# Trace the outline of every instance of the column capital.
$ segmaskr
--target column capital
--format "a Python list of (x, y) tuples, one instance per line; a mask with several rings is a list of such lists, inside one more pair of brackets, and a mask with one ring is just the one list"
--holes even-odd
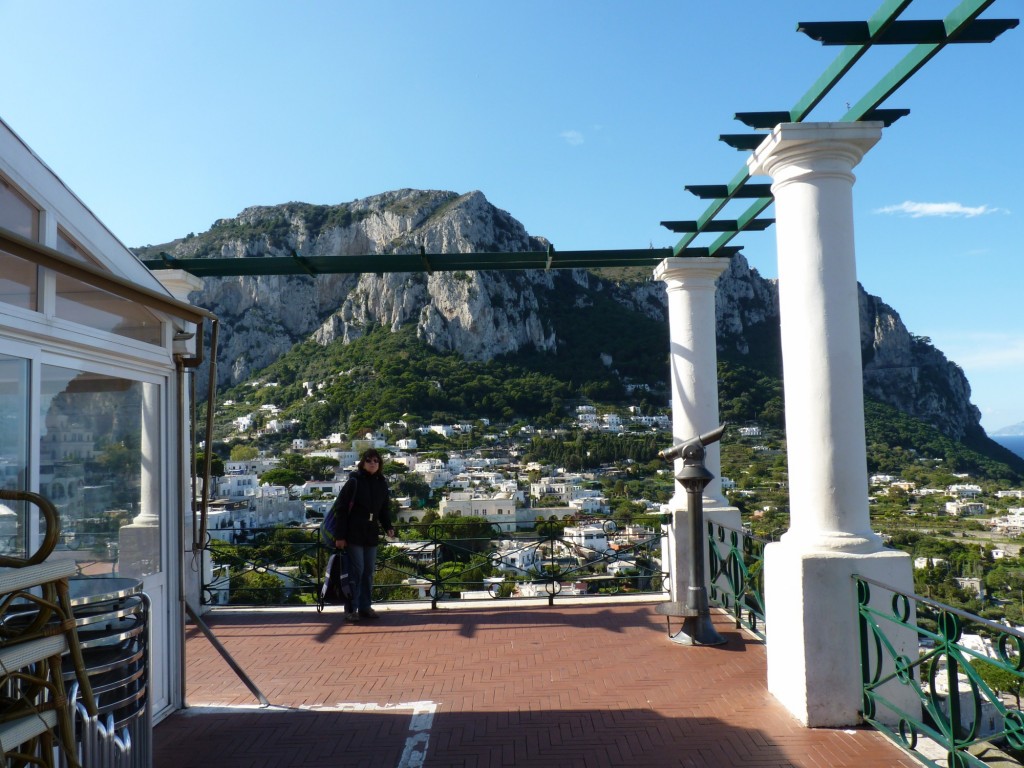
[(656, 266), (653, 273), (655, 279), (667, 282), (679, 282), (688, 285), (695, 284), (701, 281), (708, 281), (713, 285), (714, 281), (727, 269), (731, 261), (729, 257), (670, 257), (665, 259)]
[(189, 292), (200, 290), (205, 283), (202, 279), (184, 270), (178, 269), (164, 270), (156, 270), (152, 273), (158, 280), (171, 294), (174, 298), (187, 303)]
[(841, 157), (840, 161), (847, 171), (859, 163), (865, 153), (880, 140), (883, 122), (864, 122), (782, 123), (776, 126), (746, 161), (750, 175), (769, 175), (777, 178), (779, 168), (795, 161), (816, 159), (820, 162), (828, 158)]

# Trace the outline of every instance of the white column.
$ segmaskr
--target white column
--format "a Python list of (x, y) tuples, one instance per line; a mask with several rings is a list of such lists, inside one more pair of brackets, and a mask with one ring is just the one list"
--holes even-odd
[(852, 169), (881, 136), (880, 125), (849, 123), (826, 124), (782, 123), (758, 149), (751, 161), (759, 172), (770, 174), (775, 198), (782, 349), (785, 382), (786, 432), (790, 467), (789, 482), (791, 525), (783, 540), (799, 539), (799, 547), (870, 553), (881, 548), (880, 538), (870, 530), (857, 284), (854, 245), (852, 191), (854, 180)]
[[(790, 528), (779, 543), (766, 547), (765, 562), (769, 690), (808, 726), (840, 726), (858, 723), (861, 702), (856, 597), (851, 575), (857, 573), (912, 592), (912, 572), (907, 554), (883, 549), (880, 537), (870, 530), (852, 194), (855, 178), (851, 170), (881, 137), (881, 123), (787, 123), (777, 126), (747, 161), (752, 175), (771, 175), (775, 206), (790, 495)], [(917, 653), (910, 633), (899, 640), (907, 654)]]
[(160, 397), (160, 388), (155, 384), (145, 382), (142, 386), (140, 450), (140, 512), (132, 521), (119, 529), (118, 572), (121, 576), (141, 579), (164, 569), (161, 560), (162, 487), (161, 425), (162, 421)]
[[(715, 293), (717, 279), (729, 265), (729, 259), (720, 257), (675, 257), (666, 259), (655, 268), (654, 277), (666, 282), (669, 314), (671, 397), (673, 443), (680, 443), (719, 427)], [(677, 602), (685, 602), (689, 585), (688, 570), (689, 554), (691, 550), (686, 490), (676, 481), (674, 495), (668, 506), (673, 518), (664, 550), (665, 568), (671, 573), (671, 599)], [(721, 488), (720, 444), (714, 443), (706, 447), (705, 466), (715, 476), (703, 492), (705, 519), (736, 528), (740, 527), (740, 513), (723, 498)], [(681, 470), (683, 459), (676, 459), (673, 472)]]

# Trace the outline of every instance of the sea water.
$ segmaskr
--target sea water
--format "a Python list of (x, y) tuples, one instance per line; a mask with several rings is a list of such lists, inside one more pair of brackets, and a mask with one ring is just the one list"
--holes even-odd
[(992, 436), (993, 440), (1024, 459), (1024, 435), (1001, 435), (999, 436)]

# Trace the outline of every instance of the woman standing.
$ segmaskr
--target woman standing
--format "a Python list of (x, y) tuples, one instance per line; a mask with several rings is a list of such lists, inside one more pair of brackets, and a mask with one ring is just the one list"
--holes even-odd
[(343, 487), (335, 503), (335, 528), (336, 546), (348, 552), (350, 582), (352, 589), (352, 610), (345, 613), (346, 619), (352, 621), (377, 618), (378, 614), (371, 606), (378, 542), (382, 527), (390, 537), (394, 535), (390, 514), (389, 491), (382, 469), (381, 455), (374, 449), (368, 449), (363, 453), (355, 471)]

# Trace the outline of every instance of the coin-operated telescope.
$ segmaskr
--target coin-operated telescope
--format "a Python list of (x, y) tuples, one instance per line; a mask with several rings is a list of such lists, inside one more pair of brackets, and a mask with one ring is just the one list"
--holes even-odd
[(683, 617), (683, 625), (678, 634), (672, 637), (673, 641), (685, 645), (717, 645), (727, 642), (714, 627), (711, 621), (706, 586), (704, 582), (704, 542), (703, 491), (714, 476), (705, 466), (706, 446), (720, 440), (726, 428), (722, 425), (708, 433), (689, 439), (659, 453), (666, 461), (682, 458), (682, 466), (675, 476), (687, 493), (687, 508), (690, 524), (689, 585), (685, 602), (660, 603), (655, 610), (662, 615)]

